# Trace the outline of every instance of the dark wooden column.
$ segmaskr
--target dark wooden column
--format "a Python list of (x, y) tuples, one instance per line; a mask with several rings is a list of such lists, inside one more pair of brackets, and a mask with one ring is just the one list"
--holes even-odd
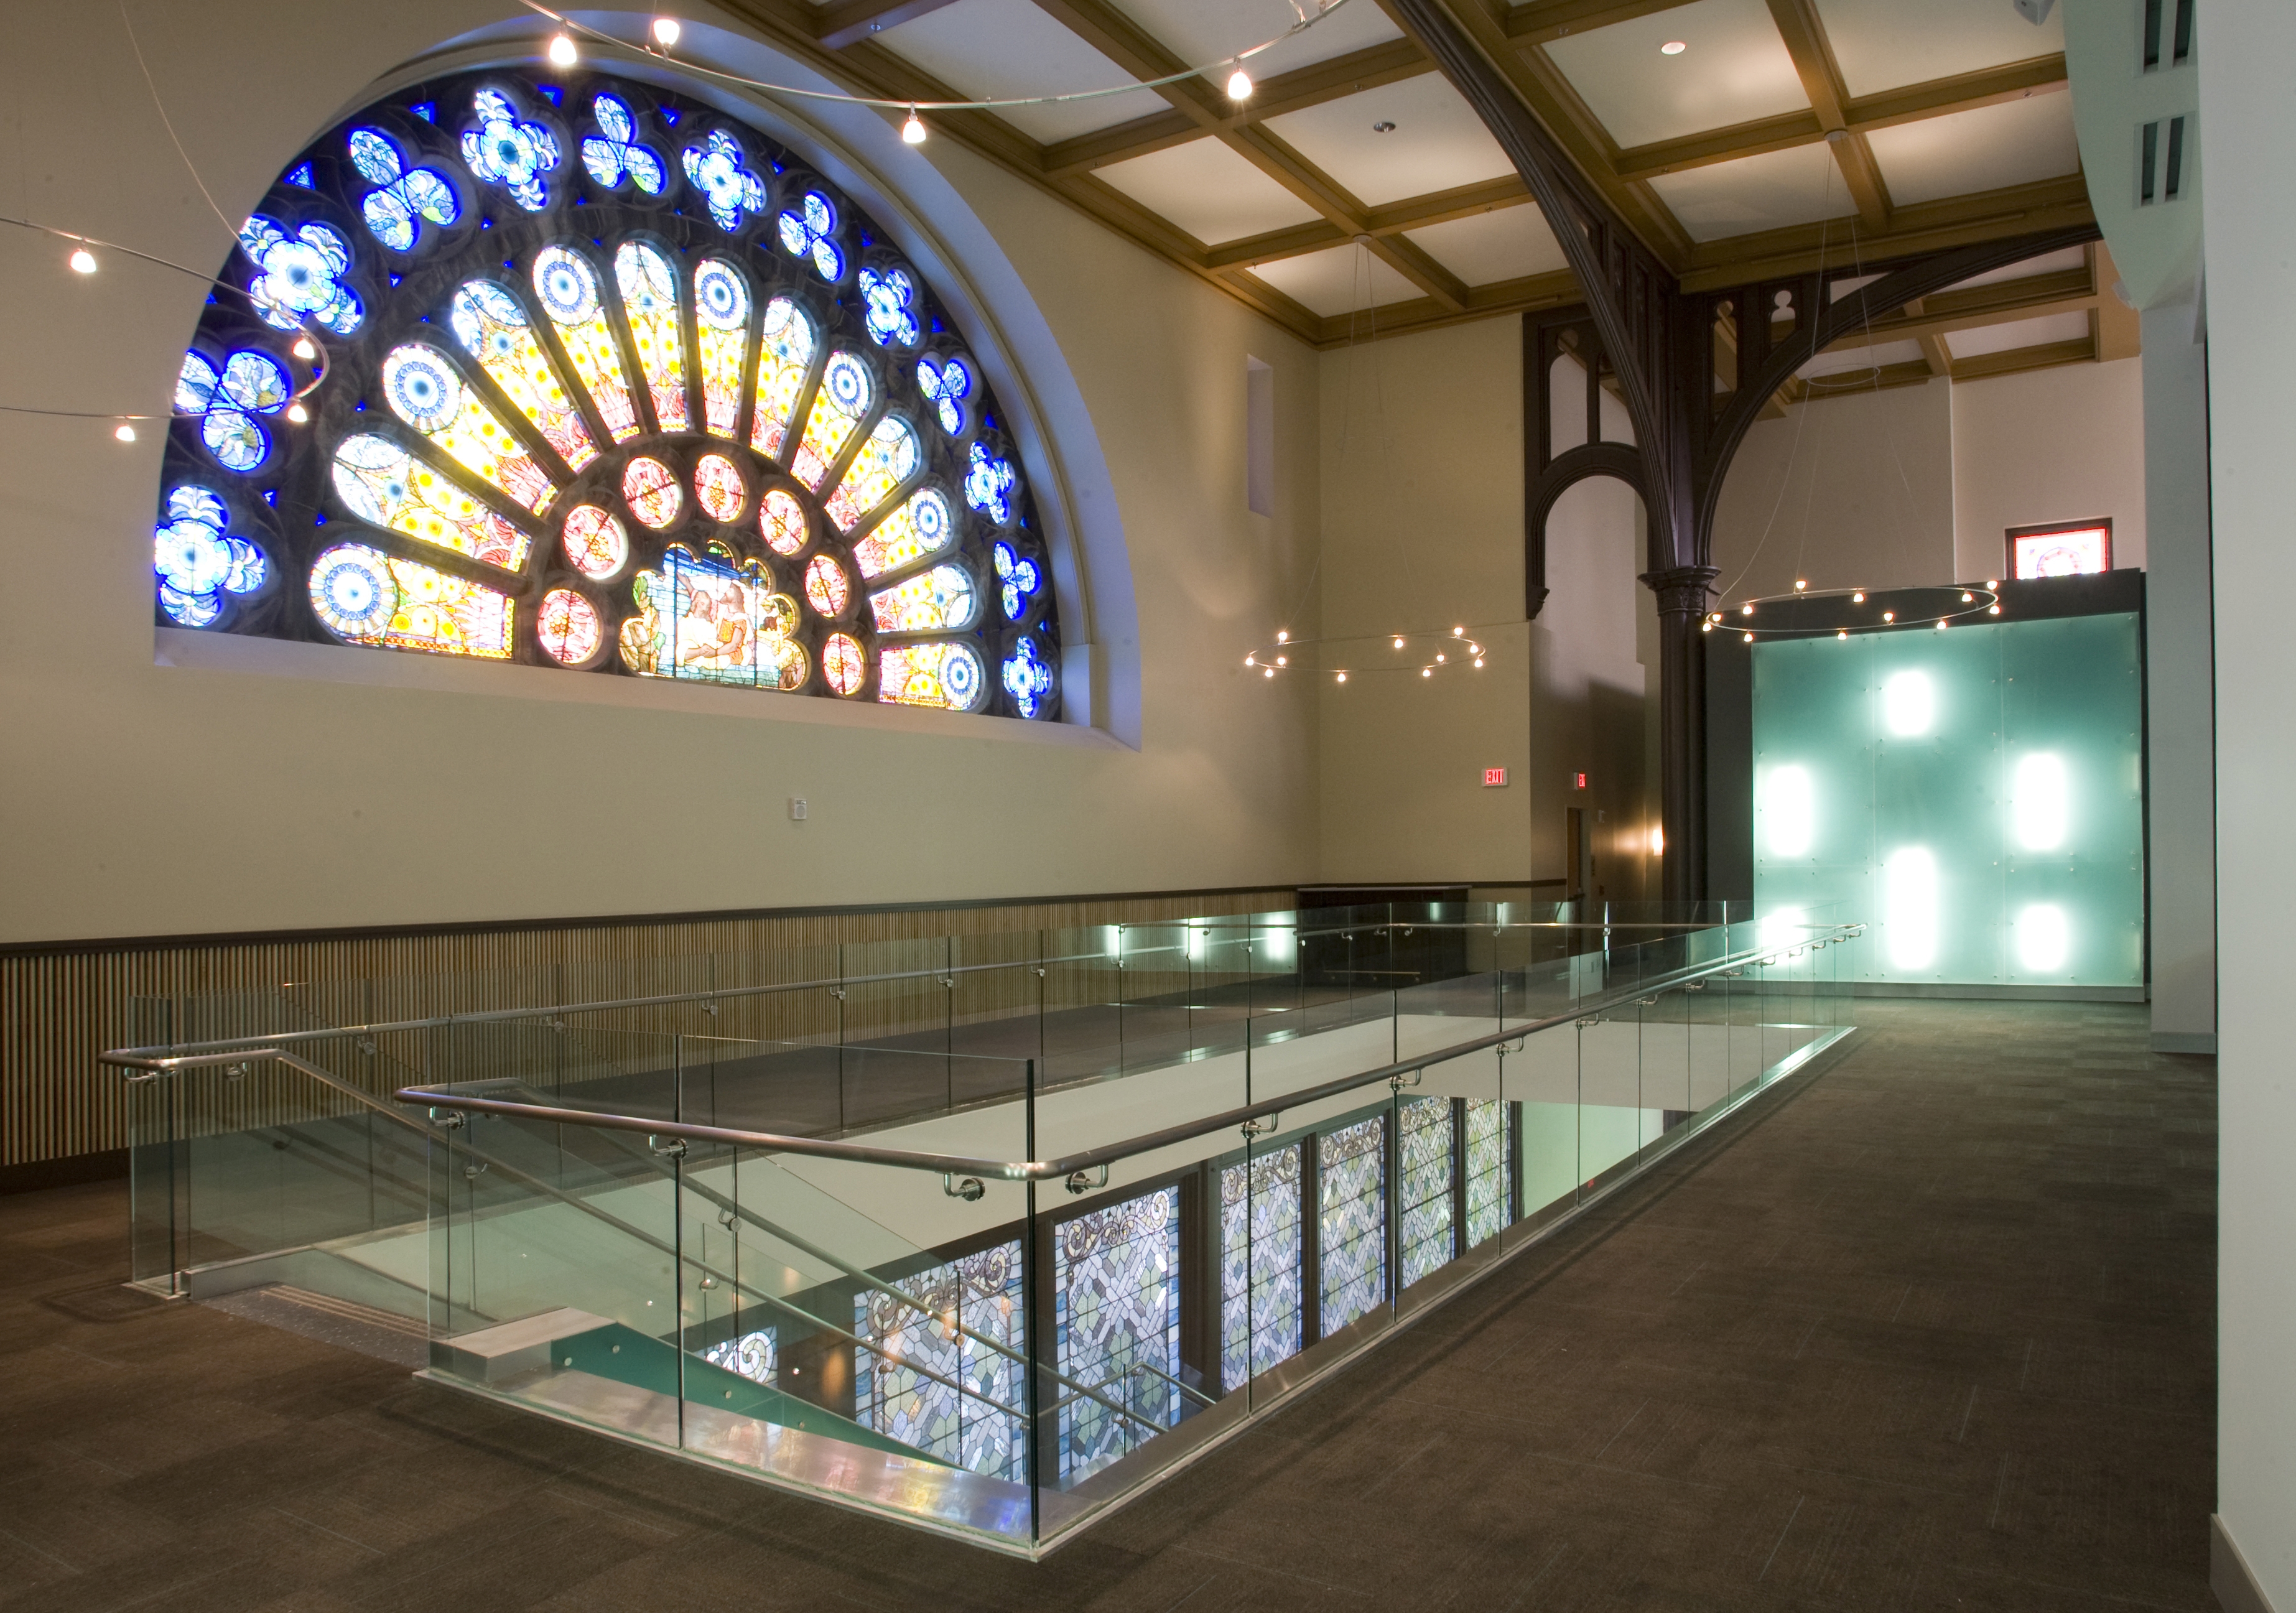
[[(1671, 901), (1700, 900), (1707, 890), (1704, 791), (1704, 638), (1699, 620), (1712, 606), (1712, 520), (1731, 458), (1764, 404), (1823, 348), (1915, 299), (1979, 274), (2098, 237), (2092, 225), (1883, 260), (1857, 254), (1846, 232), (1841, 263), (1742, 285), (1691, 293), (1589, 182), (1442, 0), (1380, 0), (1383, 9), (1417, 40), (1505, 150), (1540, 209), (1581, 288), (1583, 307), (1525, 315), (1527, 614), (1535, 618), (1546, 602), (1544, 531), (1555, 500), (1587, 475), (1609, 475), (1635, 487), (1647, 515), (1644, 583), (1656, 594), (1661, 638), (1660, 721), (1664, 897)], [(1585, 445), (1554, 455), (1550, 423), (1562, 403), (1548, 396), (1556, 336), (1564, 330), (1590, 377), (1589, 397), (1569, 405), (1590, 419)], [(1613, 386), (1636, 437), (1632, 445), (1598, 440), (1591, 380)], [(1726, 320), (1737, 338), (1735, 373), (1718, 378), (1714, 359), (1716, 321)], [(1882, 279), (1833, 299), (1832, 279), (1880, 271)], [(1776, 336), (1770, 315), (1782, 296), (1796, 315), (1787, 333)]]

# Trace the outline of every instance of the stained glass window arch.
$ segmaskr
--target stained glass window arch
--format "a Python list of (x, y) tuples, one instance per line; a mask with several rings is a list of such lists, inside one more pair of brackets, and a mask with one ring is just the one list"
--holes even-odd
[(776, 141), (685, 94), (602, 74), (539, 74), (512, 69), (434, 78), (357, 112), (296, 156), (248, 221), (183, 362), (154, 527), (155, 613), (162, 625), (555, 667), (572, 675), (644, 676), (1044, 719), (1058, 717), (1060, 632), (1044, 533), (1002, 409), (973, 352), (919, 270), (849, 197)]

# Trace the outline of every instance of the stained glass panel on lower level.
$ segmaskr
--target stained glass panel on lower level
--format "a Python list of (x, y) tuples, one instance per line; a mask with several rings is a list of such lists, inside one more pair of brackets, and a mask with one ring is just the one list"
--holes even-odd
[(741, 567), (698, 558), (674, 544), (666, 551), (660, 570), (639, 572), (631, 585), (636, 611), (621, 624), (620, 648), (626, 665), (642, 675), (785, 690), (800, 686), (810, 672), (809, 655), (791, 636), (798, 626), (798, 606), (789, 596), (773, 591), (770, 580), (755, 561)]
[(1218, 1175), (1220, 1205), (1222, 1380), (1230, 1391), (1298, 1353), (1303, 1345), (1302, 1278), (1303, 1236), (1301, 1145), (1294, 1143), (1252, 1159), (1222, 1167)]
[(1058, 1471), (1065, 1478), (1080, 1478), (1125, 1454), (1177, 1421), (1183, 1407), (1176, 1381), (1181, 1370), (1178, 1189), (1170, 1186), (1062, 1223), (1054, 1232), (1054, 1279), (1058, 1371), (1095, 1394), (1070, 1399), (1058, 1413)]
[(1405, 1099), (1400, 1105), (1399, 1129), (1401, 1159), (1398, 1181), (1400, 1287), (1408, 1288), (1453, 1259), (1453, 1110), (1449, 1098)]
[(1376, 1116), (1323, 1136), (1319, 1142), (1320, 1321), (1322, 1335), (1327, 1337), (1386, 1302), (1385, 1118)]
[(1466, 1105), (1466, 1246), (1475, 1248), (1498, 1234), (1513, 1219), (1511, 1138), (1506, 1103), (1500, 1100), (1470, 1100)]
[(757, 1383), (771, 1386), (775, 1383), (777, 1368), (776, 1330), (767, 1326), (704, 1348), (701, 1353), (704, 1360)]
[(360, 434), (345, 438), (334, 453), (332, 479), (338, 495), (358, 520), (445, 548), (509, 571), (523, 568), (530, 542), (527, 536), (430, 465), (413, 456), (398, 444), (377, 434)]
[(1021, 1298), (1021, 1244), (1016, 1240), (892, 1281), (890, 1285), (917, 1302), (914, 1306), (877, 1291), (856, 1297), (854, 1333), (870, 1347), (855, 1347), (856, 1421), (975, 1473), (1018, 1481), (1025, 1477), (1025, 1376), (1021, 1363), (995, 1347), (1026, 1355), (1025, 1320)]
[(346, 543), (321, 553), (311, 570), (309, 590), (314, 610), (331, 630), (348, 643), (502, 660), (511, 656), (514, 604), (505, 594), (442, 571), (360, 544)]
[(381, 385), (392, 413), (449, 456), (527, 509), (537, 513), (548, 508), (556, 488), (524, 446), (467, 383), (444, 353), (424, 343), (407, 343), (394, 349), (383, 359)]

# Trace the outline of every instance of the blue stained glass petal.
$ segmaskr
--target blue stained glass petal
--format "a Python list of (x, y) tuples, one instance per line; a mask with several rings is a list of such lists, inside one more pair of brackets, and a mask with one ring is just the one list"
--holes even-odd
[(291, 169), (286, 176), (287, 183), (307, 189), (315, 188), (315, 181), (310, 163), (303, 163)]
[(201, 422), (201, 439), (217, 462), (232, 471), (246, 472), (262, 463), (269, 450), (269, 436), (253, 418), (240, 410), (226, 408), (209, 413)]
[(210, 405), (220, 379), (216, 367), (199, 353), (193, 351), (187, 353), (177, 381), (174, 405), (176, 410), (188, 413), (203, 413)]
[(975, 509), (988, 514), (1000, 525), (1011, 521), (1016, 475), (1009, 462), (991, 454), (982, 444), (976, 442), (971, 446), (969, 468), (964, 485), (967, 502)]
[(432, 102), (426, 101), (414, 103), (409, 108), (414, 115), (428, 122), (436, 122), (436, 104)]
[(348, 138), (348, 149), (356, 167), (367, 180), (375, 184), (387, 184), (399, 178), (402, 169), (402, 160), (395, 146), (382, 135), (373, 129), (362, 128), (352, 132)]
[(843, 255), (832, 242), (823, 240), (815, 242), (812, 256), (816, 269), (824, 280), (834, 282), (841, 277), (843, 270)]

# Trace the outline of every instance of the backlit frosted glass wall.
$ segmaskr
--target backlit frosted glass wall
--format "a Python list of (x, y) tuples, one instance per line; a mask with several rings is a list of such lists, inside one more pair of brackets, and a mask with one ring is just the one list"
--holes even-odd
[(1862, 978), (1897, 982), (2132, 987), (2141, 984), (2144, 882), (2138, 620), (2133, 614), (2113, 614), (1753, 645), (1755, 897), (1767, 920), (1783, 925), (1827, 906), (1873, 926), (1860, 954)]

